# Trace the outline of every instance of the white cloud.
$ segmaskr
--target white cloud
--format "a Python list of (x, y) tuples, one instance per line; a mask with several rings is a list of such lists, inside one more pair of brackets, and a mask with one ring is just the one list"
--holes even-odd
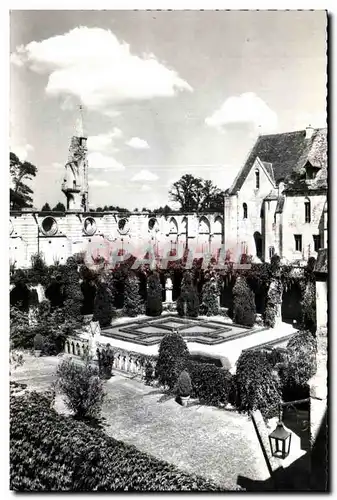
[(26, 161), (29, 153), (30, 152), (34, 151), (34, 147), (28, 143), (24, 145), (15, 145), (11, 147), (11, 151), (18, 157), (21, 162)]
[(126, 142), (126, 145), (130, 146), (131, 148), (138, 149), (149, 149), (149, 144), (144, 140), (140, 138), (136, 137), (132, 137), (131, 139)]
[(232, 96), (227, 99), (218, 110), (217, 110), (209, 117), (205, 119), (205, 123), (209, 126), (220, 129), (225, 126), (236, 123), (250, 123), (264, 130), (271, 130), (275, 128), (277, 124), (277, 116), (260, 97), (253, 93), (250, 92), (242, 94), (239, 96)]
[(26, 45), (18, 47), (11, 57), (13, 64), (20, 65), (26, 64), (33, 72), (49, 75), (46, 90), (47, 94), (54, 96), (59, 95), (70, 95), (78, 99), (88, 108), (107, 113), (107, 105), (113, 108), (116, 103), (132, 100), (146, 100), (155, 97), (166, 97), (173, 96), (180, 91), (193, 91), (190, 85), (178, 75), (176, 71), (168, 68), (158, 61), (153, 54), (146, 54), (141, 57), (132, 54), (127, 43), (119, 41), (111, 31), (99, 28), (77, 27), (69, 32), (40, 41), (33, 41)]
[(144, 192), (151, 191), (152, 189), (149, 185), (143, 184), (140, 189), (140, 191)]
[(103, 180), (94, 179), (90, 179), (88, 182), (91, 187), (106, 187), (110, 185), (107, 181)]
[(113, 171), (121, 171), (125, 169), (124, 165), (120, 163), (112, 157), (103, 154), (99, 152), (93, 152), (88, 154), (88, 163), (90, 169), (101, 169)]
[(115, 127), (113, 130), (105, 134), (101, 134), (94, 136), (89, 136), (87, 142), (87, 146), (89, 151), (105, 151), (113, 147), (114, 152), (118, 151), (114, 146), (113, 142), (115, 138), (119, 138), (122, 136), (122, 132), (119, 128)]
[(151, 182), (156, 181), (159, 177), (148, 170), (143, 169), (132, 177), (131, 180), (132, 181)]

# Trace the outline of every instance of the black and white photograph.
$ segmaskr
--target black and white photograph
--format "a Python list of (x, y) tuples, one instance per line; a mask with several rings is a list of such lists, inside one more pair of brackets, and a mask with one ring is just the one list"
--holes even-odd
[(94, 2), (91, 10), (9, 10), (9, 146), (9, 175), (4, 197), (9, 194), (9, 229), (8, 300), (3, 335), (9, 337), (9, 426), (9, 490), (16, 492), (239, 492), (330, 492), (328, 404), (328, 177), (328, 47), (331, 19), (327, 10), (247, 10), (95, 10)]

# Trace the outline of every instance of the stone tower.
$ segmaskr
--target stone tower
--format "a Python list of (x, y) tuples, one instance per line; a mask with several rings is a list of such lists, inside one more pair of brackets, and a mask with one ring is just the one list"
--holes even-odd
[(82, 106), (79, 106), (79, 116), (76, 123), (75, 135), (72, 137), (69, 149), (68, 161), (65, 166), (65, 175), (62, 185), (62, 189), (67, 199), (67, 210), (88, 211), (88, 172), (87, 149), (87, 138), (83, 127)]

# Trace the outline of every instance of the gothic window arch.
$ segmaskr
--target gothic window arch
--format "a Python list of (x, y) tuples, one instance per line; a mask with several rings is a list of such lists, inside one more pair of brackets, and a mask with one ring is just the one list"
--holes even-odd
[(305, 223), (310, 223), (311, 221), (311, 203), (309, 198), (306, 198), (304, 203), (305, 213)]
[(255, 183), (256, 189), (259, 189), (260, 187), (260, 173), (259, 169), (256, 169), (255, 172)]
[(247, 219), (248, 217), (248, 208), (246, 203), (243, 203), (243, 219)]

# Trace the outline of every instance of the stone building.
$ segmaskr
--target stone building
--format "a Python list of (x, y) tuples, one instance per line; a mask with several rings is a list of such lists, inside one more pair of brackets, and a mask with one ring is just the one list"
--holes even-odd
[(316, 257), (319, 249), (327, 246), (327, 130), (308, 127), (305, 131), (259, 136), (246, 161), (230, 188), (225, 194), (224, 225), (225, 230), (224, 239), (225, 248), (237, 254), (245, 253), (263, 261), (269, 261), (274, 253), (290, 263), (306, 260), (311, 256)]

